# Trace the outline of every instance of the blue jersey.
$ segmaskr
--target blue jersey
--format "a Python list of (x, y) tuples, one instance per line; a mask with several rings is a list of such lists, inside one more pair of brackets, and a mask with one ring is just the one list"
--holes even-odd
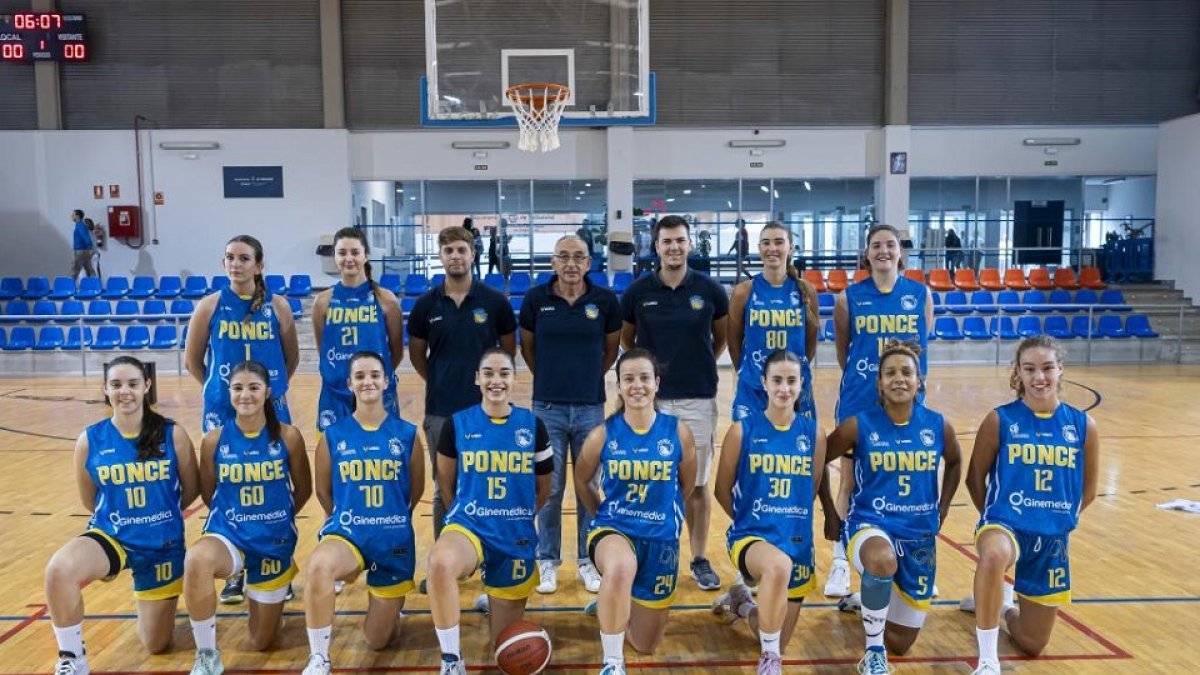
[(855, 484), (851, 495), (847, 520), (875, 525), (897, 538), (916, 538), (936, 535), (940, 526), (940, 494), (938, 472), (944, 449), (945, 425), (943, 415), (915, 403), (908, 423), (895, 424), (882, 407), (875, 406), (859, 412), (857, 418), (858, 435), (853, 454)]
[[(349, 360), (354, 353), (360, 351), (370, 351), (379, 355), (386, 364), (390, 364), (391, 353), (383, 309), (369, 282), (353, 288), (347, 287), (338, 281), (331, 289), (321, 340), (320, 370), (323, 386), (331, 389), (338, 395), (345, 398), (353, 397), (347, 384), (349, 376)], [(389, 378), (389, 388), (394, 387), (394, 375)]]
[(397, 541), (410, 542), (413, 537), (410, 507), (410, 464), (417, 430), (413, 424), (389, 414), (377, 429), (366, 429), (352, 416), (347, 416), (325, 430), (325, 438), (330, 456), (334, 510), (320, 531), (320, 535), (336, 534), (348, 538), (361, 548), (369, 544), (385, 545)]
[(679, 480), (679, 464), (683, 453), (678, 431), (679, 418), (659, 412), (650, 428), (640, 433), (631, 428), (622, 414), (613, 415), (605, 423), (606, 438), (600, 461), (601, 485), (604, 499), (592, 524), (593, 529), (607, 527), (632, 537), (656, 540), (678, 540), (684, 520), (683, 500)]
[(255, 546), (257, 551), (267, 553), (277, 550), (284, 550), (289, 558), (297, 538), (294, 518), (288, 449), (281, 440), (271, 441), (265, 428), (253, 436), (248, 436), (233, 422), (223, 425), (214, 457), (216, 476), (216, 486), (204, 532), (231, 533), (241, 542)]
[(741, 361), (738, 373), (739, 385), (757, 392), (765, 391), (762, 382), (764, 361), (776, 350), (785, 349), (797, 355), (801, 362), (802, 387), (799, 410), (810, 414), (814, 407), (811, 367), (806, 355), (807, 314), (799, 284), (790, 277), (779, 287), (773, 286), (760, 274), (752, 278), (750, 294), (745, 307), (743, 326), (744, 332)]
[(1065, 403), (1060, 403), (1054, 413), (1044, 417), (1034, 412), (1020, 399), (995, 409), (999, 418), (999, 448), (995, 462), (989, 473), (983, 520), (1002, 522), (1024, 532), (1052, 535), (1066, 534), (1076, 527), (1082, 502), (1087, 414)]
[(257, 361), (267, 368), (272, 398), (282, 400), (288, 388), (288, 375), (281, 341), (279, 320), (274, 310), (271, 293), (266, 291), (263, 303), (259, 310), (247, 317), (253, 299), (241, 298), (228, 287), (220, 291), (209, 324), (209, 341), (206, 357), (206, 377), (203, 389), (203, 398), (206, 408), (229, 405), (229, 375), (234, 365), (247, 360)]
[(729, 545), (748, 537), (759, 537), (792, 556), (812, 546), (813, 462), (816, 428), (814, 420), (798, 414), (788, 428), (777, 427), (760, 411), (742, 420), (742, 438), (738, 463), (732, 492), (733, 521), (726, 535)]
[[(926, 320), (926, 304), (928, 291), (924, 285), (901, 276), (897, 279), (895, 287), (886, 293), (878, 289), (872, 277), (868, 277), (862, 281), (851, 284), (845, 291), (850, 340), (835, 417), (839, 424), (862, 411), (877, 405), (878, 397), (876, 386), (880, 353), (885, 339), (918, 340), (922, 350), (920, 357), (920, 371), (923, 378), (927, 371), (927, 342), (929, 330)], [(923, 394), (917, 401), (923, 401)]]
[(535, 526), (537, 483), (535, 468), (536, 454), (543, 449), (537, 446), (537, 420), (529, 409), (512, 406), (510, 415), (503, 419), (491, 419), (478, 404), (453, 415), (457, 464), (456, 494), (444, 520), (448, 524), (461, 524), (489, 546), (512, 558), (534, 558), (538, 535)]
[(142, 461), (138, 459), (137, 439), (123, 437), (110, 418), (89, 426), (86, 431), (88, 445), (87, 470), (97, 488), (93, 514), (88, 529), (96, 529), (110, 536), (124, 547), (139, 549), (159, 549), (182, 545), (184, 526), (180, 503), (181, 487), (173, 438), (174, 424), (167, 424), (164, 431), (164, 441), (160, 446), (161, 456)]

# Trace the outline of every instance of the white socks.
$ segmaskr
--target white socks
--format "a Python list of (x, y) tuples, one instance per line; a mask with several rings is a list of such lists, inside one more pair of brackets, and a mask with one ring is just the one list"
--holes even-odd
[(984, 661), (999, 662), (997, 650), (999, 628), (995, 628), (987, 630), (976, 628), (976, 631), (980, 661)]
[(52, 626), (58, 645), (60, 651), (72, 654), (76, 657), (84, 657), (84, 650), (82, 636), (82, 622), (73, 626), (63, 627)]
[(216, 618), (215, 615), (206, 620), (197, 621), (193, 620), (190, 622), (197, 650), (206, 649), (213, 650), (217, 650), (216, 639)]
[(780, 656), (780, 646), (781, 632), (767, 633), (760, 630), (759, 633), (761, 650), (765, 653), (769, 653), (776, 656)]
[(319, 628), (307, 628), (307, 633), (310, 646), (310, 653), (328, 658), (332, 632), (332, 625)]
[(455, 656), (461, 659), (460, 636), (460, 628), (458, 624), (446, 629), (435, 629), (442, 654)]
[(604, 657), (604, 661), (624, 661), (623, 650), (624, 646), (625, 632), (624, 631), (614, 634), (600, 634)]

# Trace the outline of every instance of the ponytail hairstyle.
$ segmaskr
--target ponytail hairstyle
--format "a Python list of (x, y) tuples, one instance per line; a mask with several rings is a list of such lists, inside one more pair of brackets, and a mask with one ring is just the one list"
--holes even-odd
[(793, 234), (790, 229), (780, 221), (770, 220), (763, 226), (762, 231), (773, 230), (779, 230), (785, 233), (788, 241), (788, 250), (786, 254), (786, 268), (788, 276), (793, 280), (797, 288), (800, 292), (800, 300), (801, 308), (807, 309), (807, 298), (805, 293), (803, 292), (804, 286), (803, 280), (799, 271), (793, 264), (792, 258)]
[[(902, 240), (898, 229), (891, 225), (883, 223), (879, 223), (870, 227), (867, 232), (866, 242), (859, 259), (859, 264), (861, 269), (870, 270), (869, 249), (871, 241), (876, 234), (880, 232), (890, 232), (896, 239), (899, 245)], [(902, 272), (906, 267), (905, 260), (906, 256), (903, 252), (903, 246), (900, 244), (901, 254), (897, 261), (897, 269)]]
[[(783, 363), (795, 363), (797, 367), (802, 369), (803, 364), (799, 356), (792, 352), (786, 349), (778, 349), (771, 353), (763, 363), (763, 373), (762, 377), (765, 383), (771, 367), (776, 364)], [(798, 394), (792, 408), (797, 412), (800, 411), (802, 395)], [(801, 394), (803, 390), (803, 382), (801, 382)]]
[[(247, 314), (243, 319), (243, 323), (249, 321), (253, 314), (259, 311), (266, 302), (266, 287), (263, 275), (260, 271), (254, 275), (254, 282), (255, 286), (250, 307)], [(229, 240), (225, 246), (234, 243), (241, 243), (251, 247), (255, 255), (255, 262), (261, 264), (264, 257), (262, 244), (258, 239), (250, 235), (237, 235)]]
[(493, 346), (486, 349), (481, 356), (477, 368), (482, 365), (483, 361), (488, 357), (492, 355), (502, 355), (509, 363), (515, 373), (516, 368), (515, 359), (513, 355), (499, 346)]
[(334, 237), (334, 244), (335, 248), (339, 240), (348, 238), (358, 240), (363, 247), (364, 252), (368, 258), (364, 265), (364, 270), (366, 278), (374, 294), (378, 297), (380, 288), (373, 278), (372, 273), (372, 267), (369, 260), (370, 246), (365, 233), (361, 229), (354, 227), (344, 227), (335, 232)]
[(920, 356), (922, 352), (922, 348), (917, 340), (902, 340), (894, 338), (888, 338), (884, 340), (879, 359), (876, 383), (879, 405), (884, 405), (884, 397), (878, 391), (882, 383), (883, 366), (887, 358), (898, 355), (910, 358), (914, 365), (919, 383), (917, 395), (925, 393), (925, 380), (920, 371)]
[[(649, 361), (652, 367), (653, 373), (656, 378), (661, 378), (662, 372), (662, 368), (660, 363), (650, 350), (640, 347), (635, 347), (622, 353), (616, 362), (615, 367), (619, 383), (620, 375), (622, 366), (627, 362), (632, 360), (643, 359)], [(608, 419), (612, 419), (624, 413), (625, 405), (623, 398), (618, 394), (618, 401), (617, 406), (613, 413)], [(658, 410), (657, 396), (654, 405), (655, 410)]]
[[(161, 447), (165, 441), (169, 425), (173, 425), (174, 421), (166, 418), (152, 409), (147, 395), (143, 399), (143, 411), (142, 426), (136, 441), (138, 452), (138, 460), (143, 462), (163, 457), (165, 454)], [(120, 365), (129, 365), (137, 368), (143, 378), (144, 382), (150, 383), (149, 372), (147, 366), (137, 358), (126, 355), (120, 355), (107, 364), (104, 375), (107, 383), (109, 370)], [(105, 401), (111, 408), (112, 404), (106, 393)]]
[(270, 384), (269, 373), (265, 366), (258, 361), (248, 360), (240, 362), (232, 368), (229, 377), (230, 382), (238, 373), (248, 372), (260, 379), (267, 388), (268, 396), (264, 403), (263, 408), (269, 439), (274, 442), (280, 441), (281, 435), (281, 425), (270, 394)]
[[(1019, 343), (1012, 365), (1009, 384), (1011, 389), (1015, 392), (1018, 398), (1023, 398), (1026, 392), (1020, 375), (1020, 359), (1023, 352), (1032, 348), (1045, 348), (1052, 351), (1060, 368), (1066, 364), (1066, 352), (1061, 343), (1051, 336), (1043, 334), (1026, 338)], [(1061, 394), (1062, 386), (1061, 377), (1058, 382), (1057, 391)]]

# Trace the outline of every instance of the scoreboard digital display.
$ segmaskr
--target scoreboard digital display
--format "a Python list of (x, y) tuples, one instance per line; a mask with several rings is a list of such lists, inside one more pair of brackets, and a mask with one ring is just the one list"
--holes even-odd
[(27, 12), (10, 14), (0, 14), (0, 62), (25, 62), (48, 61), (81, 62), (90, 58), (85, 15), (48, 12)]

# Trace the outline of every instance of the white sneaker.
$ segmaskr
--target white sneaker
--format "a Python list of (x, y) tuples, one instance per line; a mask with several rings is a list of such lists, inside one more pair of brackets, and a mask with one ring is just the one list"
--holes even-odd
[(837, 604), (838, 611), (850, 613), (857, 613), (862, 611), (861, 597), (859, 593), (855, 592), (845, 596), (840, 599)]
[(219, 650), (211, 649), (197, 649), (195, 659), (190, 675), (220, 675), (225, 671), (221, 662)]
[(583, 581), (585, 589), (591, 593), (598, 593), (601, 585), (601, 575), (593, 564), (590, 562), (584, 562), (579, 564), (577, 572), (578, 577)]
[(331, 675), (332, 671), (331, 663), (327, 657), (317, 654), (311, 654), (306, 666), (300, 675)]
[(844, 559), (834, 558), (823, 592), (826, 597), (844, 597), (850, 593), (850, 574), (848, 562)]
[(539, 561), (538, 566), (540, 582), (536, 588), (536, 591), (541, 594), (551, 594), (556, 592), (557, 588), (557, 569), (553, 561)]
[(1000, 675), (1001, 671), (1000, 662), (980, 660), (977, 668), (972, 673), (972, 675)]
[(936, 598), (940, 596), (940, 592), (936, 583), (933, 585), (932, 592), (932, 598)]
[(342, 580), (336, 580), (334, 583), (334, 588), (335, 594), (341, 594), (345, 587), (346, 582)]
[(751, 594), (756, 596), (758, 592), (758, 586), (754, 585), (752, 586), (746, 582), (741, 572), (738, 572), (734, 582), (734, 586), (739, 584), (746, 585), (749, 589)]
[[(1014, 589), (1013, 585), (1005, 582), (1002, 591), (1002, 607), (1001, 616), (1003, 617), (1008, 608), (1016, 606)], [(969, 595), (960, 600), (959, 610), (970, 613), (974, 613), (976, 608), (975, 599), (973, 595)]]
[(464, 660), (460, 657), (455, 657), (451, 655), (443, 654), (442, 656), (441, 669), (439, 675), (467, 675), (467, 671)]
[(600, 675), (626, 675), (626, 670), (624, 661), (613, 660), (605, 662), (601, 671), (600, 670)]
[(86, 655), (78, 657), (73, 656), (68, 652), (59, 651), (59, 659), (56, 664), (55, 675), (89, 675), (91, 671)]
[(860, 675), (890, 675), (894, 669), (889, 664), (887, 660), (886, 651), (882, 648), (869, 648), (862, 659), (858, 663), (857, 667)]
[(476, 597), (473, 603), (473, 608), (482, 614), (486, 615), (490, 615), (490, 602), (489, 597), (485, 592)]
[(975, 613), (975, 599), (973, 595), (967, 595), (960, 600), (959, 606), (959, 610), (964, 612), (971, 613)]

